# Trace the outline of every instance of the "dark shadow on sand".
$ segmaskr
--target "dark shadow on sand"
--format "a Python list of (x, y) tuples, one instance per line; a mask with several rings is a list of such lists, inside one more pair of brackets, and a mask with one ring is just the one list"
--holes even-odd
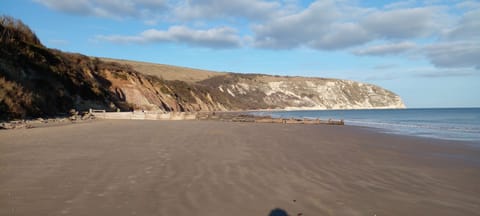
[(276, 209), (271, 210), (268, 216), (288, 216), (288, 214), (285, 210), (278, 208), (274, 208)]

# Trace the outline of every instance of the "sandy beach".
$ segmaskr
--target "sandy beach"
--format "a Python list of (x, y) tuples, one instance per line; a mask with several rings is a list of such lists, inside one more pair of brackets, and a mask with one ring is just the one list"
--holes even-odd
[(208, 216), (223, 215), (240, 216), (251, 215), (268, 216), (273, 209), (279, 208), (294, 216), (345, 215), (480, 215), (480, 148), (461, 142), (409, 137), (377, 133), (369, 129), (349, 126), (265, 124), (259, 123), (238, 123), (215, 121), (153, 121), (101, 120), (87, 123), (50, 127), (0, 131), (0, 215), (191, 215)]

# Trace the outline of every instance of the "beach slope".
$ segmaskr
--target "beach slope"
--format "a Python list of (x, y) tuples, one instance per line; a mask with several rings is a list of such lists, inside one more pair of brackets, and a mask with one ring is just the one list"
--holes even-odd
[(291, 215), (409, 215), (478, 215), (480, 210), (480, 149), (461, 143), (381, 134), (362, 128), (345, 126), (236, 123), (215, 121), (136, 121), (110, 120), (54, 127), (0, 131), (0, 215), (233, 215), (267, 215), (275, 208), (283, 209)]

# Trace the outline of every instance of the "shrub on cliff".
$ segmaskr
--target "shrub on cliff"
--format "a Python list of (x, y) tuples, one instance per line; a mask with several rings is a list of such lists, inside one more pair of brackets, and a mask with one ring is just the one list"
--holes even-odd
[(36, 45), (41, 45), (40, 41), (32, 30), (20, 20), (15, 19), (9, 16), (0, 16), (0, 42), (5, 43), (25, 42), (30, 43)]

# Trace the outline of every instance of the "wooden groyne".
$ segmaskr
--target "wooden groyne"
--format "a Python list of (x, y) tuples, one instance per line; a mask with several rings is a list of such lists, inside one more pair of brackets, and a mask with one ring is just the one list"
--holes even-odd
[(258, 118), (254, 120), (257, 123), (273, 123), (292, 124), (319, 124), (338, 125), (344, 125), (344, 121), (342, 120), (335, 120), (329, 119), (330, 120), (311, 119), (305, 118), (301, 119), (295, 118), (291, 118), (287, 119), (283, 118)]
[(344, 125), (344, 120), (336, 120), (330, 119), (326, 120), (303, 118), (304, 119), (292, 118), (275, 118), (268, 116), (257, 116), (248, 114), (236, 113), (202, 113), (197, 116), (197, 119), (202, 120), (216, 120), (238, 122), (264, 123), (290, 124), (310, 124), (314, 125), (316, 124), (339, 125)]

